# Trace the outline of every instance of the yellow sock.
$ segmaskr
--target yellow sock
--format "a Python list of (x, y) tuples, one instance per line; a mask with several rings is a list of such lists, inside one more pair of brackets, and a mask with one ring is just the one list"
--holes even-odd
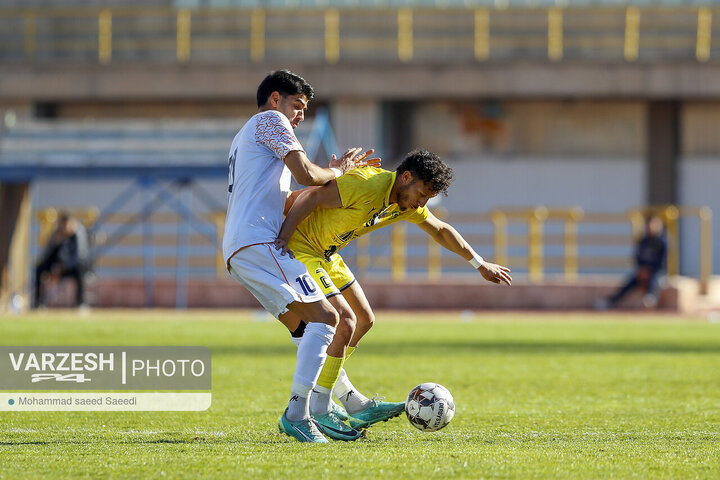
[(317, 385), (332, 390), (339, 377), (345, 358), (328, 356), (318, 378)]
[(348, 359), (353, 353), (356, 349), (357, 347), (348, 346), (346, 350), (346, 353), (344, 358), (346, 362)]

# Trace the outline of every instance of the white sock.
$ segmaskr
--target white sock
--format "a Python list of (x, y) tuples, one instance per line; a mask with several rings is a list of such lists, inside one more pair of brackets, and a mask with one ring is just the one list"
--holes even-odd
[[(330, 411), (331, 390), (316, 384), (310, 392), (310, 413), (313, 415), (326, 413)], [(291, 337), (293, 342), (297, 347), (301, 343), (302, 337)]]
[(325, 414), (330, 411), (330, 405), (332, 390), (316, 384), (311, 391), (310, 408), (310, 412), (312, 415)]
[(325, 361), (327, 348), (331, 342), (335, 333), (335, 327), (316, 322), (312, 322), (307, 325), (303, 336), (298, 346), (296, 371), (294, 375), (291, 396), (286, 414), (287, 420), (296, 421), (309, 417), (309, 396), (311, 390), (316, 383)]
[(291, 391), (291, 395), (285, 415), (289, 421), (298, 421), (309, 417), (309, 405), (310, 389), (303, 385), (293, 384)]
[(370, 404), (370, 400), (362, 394), (356, 390), (350, 381), (344, 368), (343, 368), (333, 390), (334, 393), (342, 403), (347, 412), (351, 414), (359, 412), (366, 409)]

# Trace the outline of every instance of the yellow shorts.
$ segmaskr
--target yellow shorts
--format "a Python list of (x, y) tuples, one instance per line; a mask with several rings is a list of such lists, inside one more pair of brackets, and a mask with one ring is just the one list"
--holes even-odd
[(349, 268), (348, 268), (339, 254), (333, 254), (328, 261), (323, 257), (318, 257), (295, 252), (295, 258), (305, 265), (309, 273), (320, 287), (324, 295), (328, 298), (340, 294), (340, 292), (351, 285), (355, 281), (355, 277)]

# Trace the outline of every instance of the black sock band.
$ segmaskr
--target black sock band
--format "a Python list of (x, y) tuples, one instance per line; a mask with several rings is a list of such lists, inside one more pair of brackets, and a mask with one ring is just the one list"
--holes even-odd
[(294, 338), (299, 338), (303, 336), (306, 327), (306, 323), (302, 321), (301, 321), (299, 325), (295, 330), (291, 332), (291, 336)]

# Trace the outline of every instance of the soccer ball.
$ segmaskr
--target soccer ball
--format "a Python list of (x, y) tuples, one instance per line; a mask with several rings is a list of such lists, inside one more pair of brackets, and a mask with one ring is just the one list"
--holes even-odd
[(405, 412), (410, 423), (415, 427), (422, 431), (436, 431), (441, 429), (447, 425), (452, 419), (455, 413), (455, 407), (454, 400), (448, 389), (437, 383), (424, 383), (412, 389), (408, 396), (405, 407)]

